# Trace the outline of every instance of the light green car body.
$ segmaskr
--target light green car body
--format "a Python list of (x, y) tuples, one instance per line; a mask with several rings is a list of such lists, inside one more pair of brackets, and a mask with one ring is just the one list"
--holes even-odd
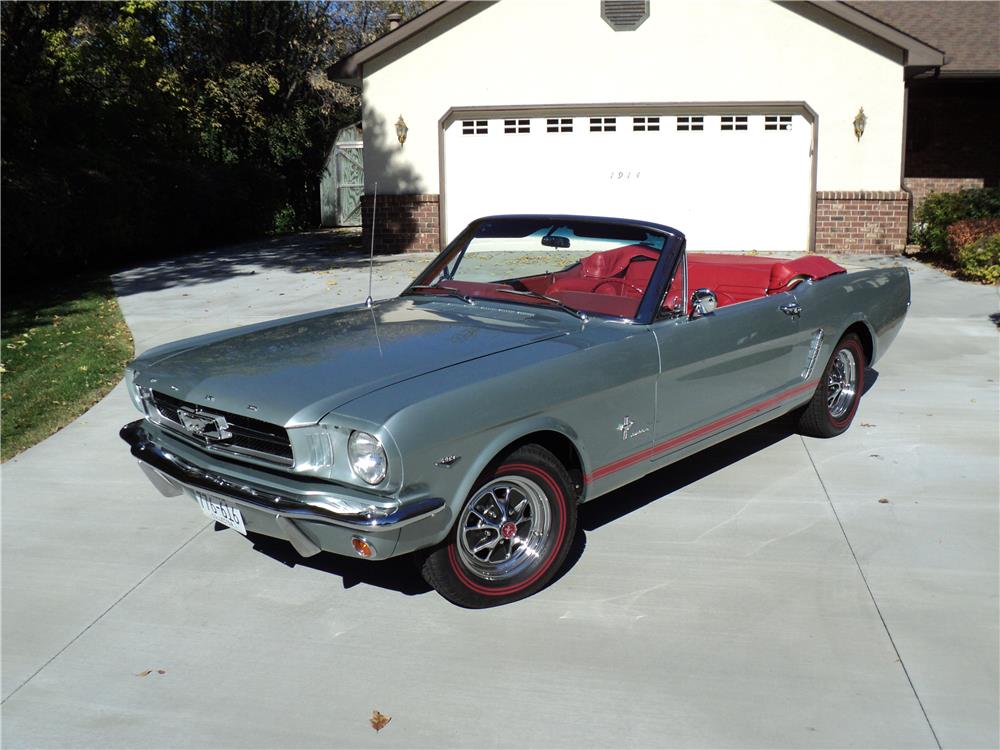
[[(700, 318), (672, 317), (644, 324), (596, 316), (584, 321), (557, 308), (476, 301), (475, 305), (445, 296), (404, 297), (274, 321), (185, 340), (147, 351), (128, 368), (129, 387), (138, 408), (149, 411), (141, 396), (152, 388), (212, 410), (251, 417), (288, 428), (296, 465), (282, 469), (224, 457), (203, 449), (147, 417), (121, 430), (153, 482), (166, 494), (210, 493), (240, 507), (247, 530), (289, 540), (302, 555), (324, 550), (355, 557), (354, 539), (363, 538), (379, 560), (435, 546), (445, 540), (480, 474), (512, 445), (528, 441), (546, 446), (569, 467), (582, 503), (597, 498), (640, 477), (806, 404), (815, 392), (822, 369), (845, 331), (856, 331), (865, 346), (867, 365), (875, 364), (900, 330), (909, 304), (910, 284), (904, 268), (885, 268), (838, 275), (800, 284), (791, 291), (722, 307)], [(379, 437), (389, 459), (386, 479), (373, 488), (354, 475), (346, 458), (347, 439), (357, 429)], [(332, 444), (333, 464), (318, 472), (302, 458), (317, 433)], [(343, 512), (323, 518), (296, 506), (314, 497)], [(792, 301), (802, 308), (797, 318), (779, 310)]]

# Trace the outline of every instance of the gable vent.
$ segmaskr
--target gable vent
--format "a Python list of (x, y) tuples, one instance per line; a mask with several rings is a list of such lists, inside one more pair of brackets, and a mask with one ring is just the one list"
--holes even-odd
[(649, 16), (649, 0), (601, 0), (601, 17), (616, 31), (631, 31), (637, 29)]

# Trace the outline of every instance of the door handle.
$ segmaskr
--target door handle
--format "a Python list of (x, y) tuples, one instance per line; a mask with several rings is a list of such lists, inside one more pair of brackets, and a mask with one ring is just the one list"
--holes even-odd
[(794, 317), (800, 317), (802, 310), (802, 306), (796, 303), (789, 303), (781, 306), (779, 309), (785, 314)]

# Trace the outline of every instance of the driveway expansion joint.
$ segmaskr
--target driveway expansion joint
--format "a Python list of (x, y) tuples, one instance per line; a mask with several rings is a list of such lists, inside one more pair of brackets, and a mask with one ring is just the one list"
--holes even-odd
[(827, 488), (804, 438), (800, 434), (799, 438), (836, 520), (872, 603), (913, 694), (924, 717), (938, 750), (942, 750), (942, 745), (911, 677), (901, 654), (890, 631), (884, 616), (869, 583), (869, 582)]
[(30, 682), (107, 615), (119, 604), (143, 584), (170, 560), (210, 527), (214, 526), (214, 522), (209, 522), (203, 526), (168, 555), (103, 611), (91, 622), (12, 691), (0, 701), (0, 705), (4, 704)]

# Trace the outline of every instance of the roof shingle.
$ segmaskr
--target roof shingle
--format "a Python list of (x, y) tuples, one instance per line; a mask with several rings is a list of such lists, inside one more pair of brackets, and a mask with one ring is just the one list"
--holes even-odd
[(1000, 3), (995, 0), (962, 0), (958, 1), (922, 0), (852, 0), (849, 5), (901, 31), (945, 52), (948, 61), (942, 70), (945, 74), (1000, 72)]

